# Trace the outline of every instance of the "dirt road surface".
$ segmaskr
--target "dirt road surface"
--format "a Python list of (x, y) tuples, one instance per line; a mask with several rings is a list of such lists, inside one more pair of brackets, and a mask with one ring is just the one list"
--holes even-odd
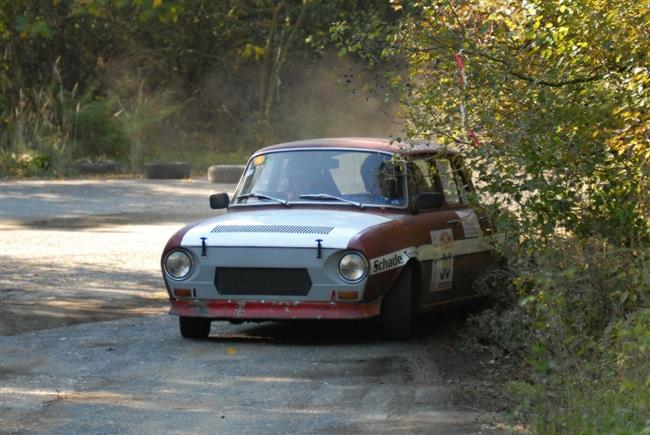
[(176, 318), (166, 315), (166, 296), (159, 269), (159, 255), (168, 237), (184, 223), (212, 215), (207, 198), (210, 193), (233, 190), (233, 185), (216, 185), (198, 181), (99, 180), (0, 182), (0, 433), (86, 434), (91, 433), (432, 433), (498, 433), (504, 430), (495, 411), (493, 387), (480, 376), (486, 366), (485, 356), (463, 348), (454, 331), (462, 321), (462, 312), (439, 313), (419, 321), (414, 339), (406, 344), (379, 341), (375, 323), (314, 322), (243, 324), (213, 323), (210, 339), (201, 342), (181, 339)]

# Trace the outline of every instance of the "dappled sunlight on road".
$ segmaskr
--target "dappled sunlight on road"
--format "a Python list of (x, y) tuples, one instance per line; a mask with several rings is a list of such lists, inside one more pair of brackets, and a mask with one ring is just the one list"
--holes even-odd
[(161, 252), (168, 238), (184, 224), (179, 222), (161, 225), (130, 225), (107, 227), (100, 231), (90, 230), (56, 230), (48, 231), (35, 229), (27, 231), (4, 231), (0, 239), (0, 248), (3, 258), (16, 261), (24, 261), (34, 264), (41, 262), (43, 267), (50, 268), (73, 269), (77, 266), (102, 264), (106, 270), (109, 265), (120, 270), (159, 270)]
[(160, 263), (161, 252), (170, 236), (189, 222), (216, 214), (208, 205), (208, 195), (217, 191), (232, 191), (234, 185), (216, 185), (203, 180), (52, 180), (0, 182), (0, 301), (3, 307), (0, 319), (0, 335), (50, 328), (75, 323), (108, 320), (126, 316), (158, 314), (167, 311), (167, 292), (161, 276)]
[[(353, 322), (272, 322), (238, 325), (216, 321), (209, 340), (187, 340), (179, 337), (176, 318), (161, 315), (144, 318), (130, 318), (108, 323), (79, 325), (15, 337), (0, 337), (0, 343), (7, 351), (0, 356), (0, 404), (10, 417), (5, 427), (61, 433), (129, 432), (129, 428), (137, 426), (142, 433), (182, 432), (189, 427), (193, 432), (242, 433), (352, 433), (365, 432), (394, 433), (405, 429), (425, 433), (435, 427), (439, 433), (474, 433), (481, 426), (481, 433), (492, 433), (489, 413), (464, 406), (440, 376), (435, 358), (449, 358), (446, 348), (452, 339), (445, 326), (448, 319), (430, 318), (417, 328), (416, 339), (407, 343), (389, 343), (372, 338), (373, 325)], [(351, 340), (340, 340), (343, 331), (353, 332)], [(29, 358), (36, 351), (45, 357), (39, 359)]]
[(0, 182), (0, 220), (25, 222), (64, 217), (98, 215), (121, 213), (145, 213), (175, 215), (185, 215), (189, 212), (207, 215), (211, 213), (208, 202), (209, 194), (220, 192), (232, 192), (235, 186), (231, 184), (222, 185), (210, 183), (204, 180), (135, 180), (58, 180), (36, 181)]

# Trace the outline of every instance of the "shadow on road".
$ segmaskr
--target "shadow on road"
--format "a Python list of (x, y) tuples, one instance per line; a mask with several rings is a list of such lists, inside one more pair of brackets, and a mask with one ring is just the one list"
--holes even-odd
[(146, 223), (148, 225), (190, 222), (201, 220), (223, 213), (222, 211), (200, 214), (194, 212), (182, 213), (153, 213), (149, 212), (135, 213), (124, 213), (97, 215), (65, 217), (60, 217), (30, 221), (12, 221), (6, 230), (17, 229), (58, 230), (79, 230), (98, 229), (104, 227), (113, 227), (123, 225), (134, 225)]
[[(253, 342), (300, 346), (309, 345), (328, 345), (368, 344), (383, 341), (379, 321), (375, 319), (360, 321), (309, 321), (303, 320), (280, 322), (247, 323), (237, 326), (219, 327), (227, 323), (217, 321), (213, 322), (212, 334), (208, 340), (221, 343), (249, 343)], [(460, 307), (441, 312), (429, 313), (418, 318), (414, 325), (411, 341), (416, 342), (428, 341), (436, 337), (448, 337), (464, 324), (471, 310), (466, 307)]]
[(2, 260), (2, 276), (0, 280), (0, 335), (11, 335), (73, 324), (111, 320), (126, 317), (159, 314), (167, 310), (166, 295), (162, 281), (156, 274), (145, 271), (138, 271), (110, 268), (105, 265), (66, 261), (36, 259), (32, 260), (20, 259), (4, 256)]

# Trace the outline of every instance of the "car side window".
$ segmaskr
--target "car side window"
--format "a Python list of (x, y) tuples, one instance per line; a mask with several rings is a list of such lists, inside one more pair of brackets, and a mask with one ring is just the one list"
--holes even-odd
[(470, 203), (470, 195), (471, 189), (470, 185), (468, 181), (467, 174), (463, 169), (462, 162), (458, 159), (452, 159), (452, 165), (454, 169), (454, 176), (461, 198), (461, 202), (466, 203)]
[(440, 179), (447, 204), (454, 205), (460, 204), (462, 202), (457, 180), (458, 174), (454, 170), (449, 159), (436, 159), (436, 168)]
[(430, 164), (427, 160), (423, 159), (414, 159), (413, 162), (413, 179), (417, 192), (429, 192), (434, 191), (434, 182), (433, 177), (431, 171)]

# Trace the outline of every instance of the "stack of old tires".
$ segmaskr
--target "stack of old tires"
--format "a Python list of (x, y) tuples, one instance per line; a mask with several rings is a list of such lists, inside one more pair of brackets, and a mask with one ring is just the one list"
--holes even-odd
[(207, 175), (208, 180), (213, 183), (237, 183), (244, 169), (244, 165), (214, 165), (209, 167)]
[[(143, 170), (144, 179), (178, 179), (189, 178), (191, 170), (189, 163), (181, 162), (170, 162), (166, 163), (145, 163)], [(222, 183), (224, 184), (237, 183), (244, 169), (244, 165), (214, 165), (209, 167), (207, 174), (208, 181), (215, 183)]]

